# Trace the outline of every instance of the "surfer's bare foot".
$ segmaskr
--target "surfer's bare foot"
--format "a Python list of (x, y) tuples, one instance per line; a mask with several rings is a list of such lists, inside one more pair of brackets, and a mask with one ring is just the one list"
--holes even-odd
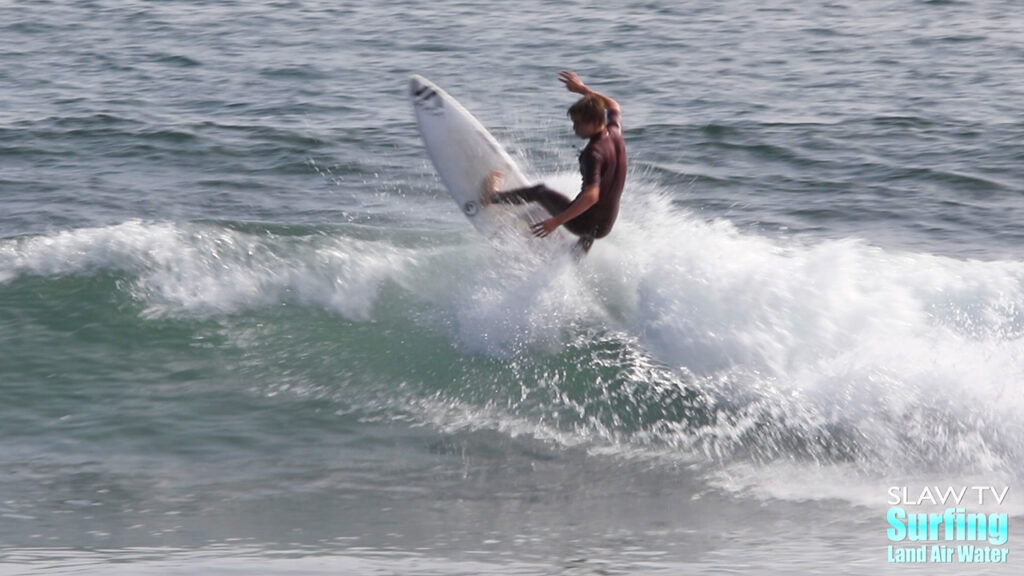
[(503, 174), (499, 171), (496, 170), (491, 172), (485, 179), (483, 183), (483, 189), (482, 202), (485, 206), (494, 203), (494, 198), (500, 188), (503, 181)]

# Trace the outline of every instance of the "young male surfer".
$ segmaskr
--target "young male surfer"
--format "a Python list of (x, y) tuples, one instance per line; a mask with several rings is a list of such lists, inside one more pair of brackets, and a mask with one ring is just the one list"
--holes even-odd
[(621, 124), (621, 109), (616, 101), (587, 87), (573, 71), (561, 71), (559, 78), (569, 90), (583, 96), (567, 110), (576, 135), (589, 141), (579, 156), (582, 185), (581, 192), (572, 200), (542, 184), (535, 186), (500, 192), (501, 172), (493, 172), (484, 184), (484, 204), (499, 203), (515, 204), (535, 202), (540, 204), (553, 216), (532, 226), (531, 231), (538, 237), (546, 237), (561, 225), (578, 237), (578, 255), (586, 254), (596, 238), (602, 238), (609, 234), (617, 217), (626, 174), (626, 153)]

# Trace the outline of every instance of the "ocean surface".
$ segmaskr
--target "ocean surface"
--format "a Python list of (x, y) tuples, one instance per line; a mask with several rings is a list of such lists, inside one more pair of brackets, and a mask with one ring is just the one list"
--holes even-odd
[[(649, 575), (654, 574), (1021, 574), (1024, 520), (1024, 101), (1024, 12), (1015, 0), (651, 1), (600, 5), (577, 2), (227, 1), (21, 1), (0, 2), (0, 574), (208, 575), (443, 574)], [(419, 139), (408, 95), (410, 74), (430, 77), (477, 115), (534, 178), (573, 192), (580, 146), (564, 113), (575, 98), (556, 79), (565, 68), (622, 103), (630, 169), (620, 221), (581, 263), (483, 239), (446, 194)], [(1009, 518), (1008, 560), (997, 564), (905, 564), (888, 562), (890, 487), (917, 498), (924, 488), (1008, 487), (1006, 501), (963, 506)]]

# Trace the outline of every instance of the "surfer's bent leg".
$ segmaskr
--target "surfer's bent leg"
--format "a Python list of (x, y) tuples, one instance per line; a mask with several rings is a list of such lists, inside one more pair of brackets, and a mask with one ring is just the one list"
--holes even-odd
[(560, 193), (549, 188), (542, 183), (534, 186), (507, 191), (494, 193), (491, 197), (491, 201), (495, 203), (516, 204), (537, 203), (544, 207), (550, 214), (555, 215), (562, 213), (573, 201)]

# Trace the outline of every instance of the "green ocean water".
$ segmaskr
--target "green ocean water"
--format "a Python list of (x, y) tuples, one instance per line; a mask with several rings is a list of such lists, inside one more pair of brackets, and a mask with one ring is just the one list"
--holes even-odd
[[(1013, 573), (1024, 410), (1024, 261), (1020, 256), (1024, 146), (1021, 18), (1012, 2), (630, 3), (615, 7), (527, 2), (511, 7), (461, 2), (9, 2), (0, 10), (0, 573), (160, 574), (418, 574)], [(488, 243), (473, 230), (443, 189), (419, 140), (406, 90), (411, 73), (432, 78), (477, 114), (533, 177), (572, 191), (579, 148), (563, 115), (572, 98), (556, 80), (565, 67), (622, 102), (631, 170), (619, 223), (580, 265)], [(1010, 514), (1009, 564), (897, 566), (886, 561), (889, 486), (1010, 486), (1008, 502), (986, 510)]]

